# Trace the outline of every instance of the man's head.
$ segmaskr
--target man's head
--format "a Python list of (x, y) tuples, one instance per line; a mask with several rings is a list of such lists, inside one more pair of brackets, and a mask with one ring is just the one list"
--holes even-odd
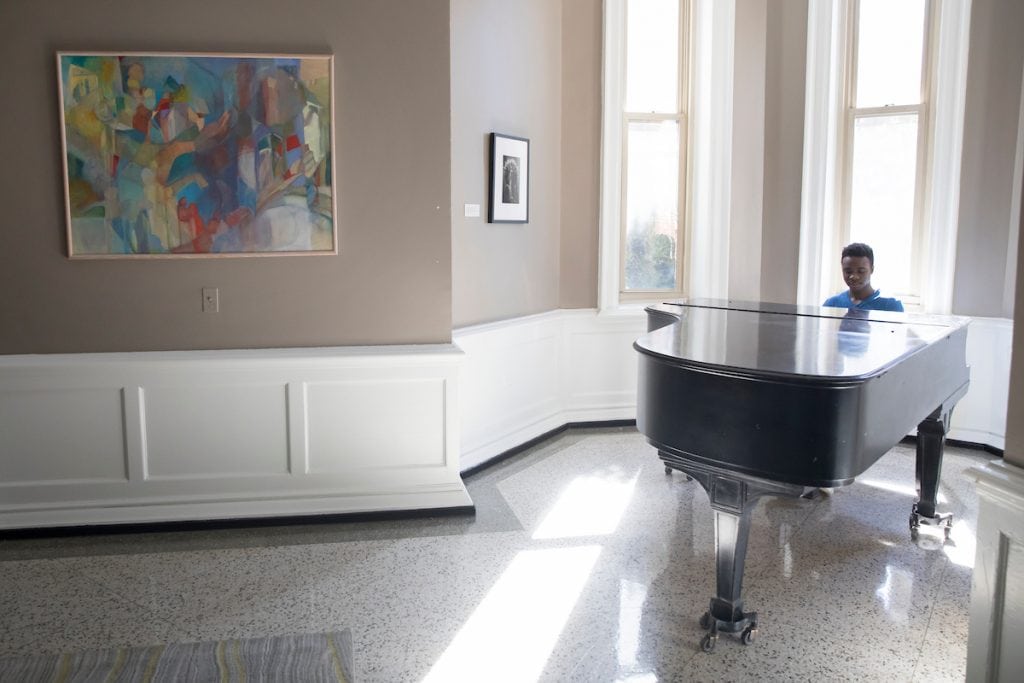
[(847, 257), (863, 257), (868, 259), (872, 269), (874, 265), (874, 257), (872, 248), (868, 244), (854, 242), (848, 245), (842, 251), (841, 258), (845, 259)]
[(858, 299), (862, 299), (870, 295), (873, 291), (870, 280), (873, 272), (874, 262), (873, 251), (870, 246), (862, 243), (852, 243), (842, 250), (841, 263), (844, 281), (850, 289), (851, 295)]

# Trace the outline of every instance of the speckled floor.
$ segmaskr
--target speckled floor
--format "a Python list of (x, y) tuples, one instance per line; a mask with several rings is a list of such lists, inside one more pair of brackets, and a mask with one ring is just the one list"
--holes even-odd
[(906, 523), (914, 496), (913, 447), (897, 446), (855, 483), (816, 500), (764, 498), (754, 515), (744, 586), (747, 608), (759, 611), (761, 631), (750, 647), (724, 635), (711, 655), (700, 652), (698, 619), (714, 589), (712, 514), (704, 491), (678, 474), (666, 475), (653, 449), (631, 428), (568, 430), (522, 454), (466, 478), (477, 509), (475, 516), (0, 541), (0, 655), (62, 652), (82, 649), (352, 629), (357, 681), (619, 681), (754, 680), (963, 681), (977, 501), (966, 469), (992, 458), (983, 452), (947, 447), (942, 480), (942, 508), (955, 512), (957, 522), (949, 543), (928, 532), (912, 543)]

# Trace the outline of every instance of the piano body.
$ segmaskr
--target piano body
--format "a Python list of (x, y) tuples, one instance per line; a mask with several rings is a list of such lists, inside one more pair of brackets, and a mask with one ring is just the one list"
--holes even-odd
[(952, 408), (967, 391), (969, 376), (965, 352), (968, 318), (797, 306), (752, 302), (694, 299), (648, 306), (648, 333), (633, 344), (639, 354), (638, 429), (657, 450), (668, 471), (679, 470), (699, 482), (709, 496), (715, 519), (717, 593), (699, 622), (708, 631), (700, 645), (708, 652), (714, 648), (719, 632), (736, 633), (749, 645), (757, 631), (757, 612), (744, 612), (741, 590), (751, 513), (761, 496), (798, 496), (850, 483), (916, 427), (917, 431), (916, 474), (918, 499), (909, 515), (912, 538), (921, 524), (943, 525), (947, 538), (952, 516), (935, 510), (943, 447)]

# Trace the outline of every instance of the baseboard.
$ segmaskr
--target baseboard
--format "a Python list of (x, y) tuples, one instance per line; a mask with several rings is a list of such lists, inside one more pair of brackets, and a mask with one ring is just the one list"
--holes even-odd
[(636, 426), (636, 419), (593, 421), (567, 423), (533, 438), (519, 445), (509, 449), (471, 467), (462, 471), (462, 477), (468, 478), (504, 461), (520, 454), (546, 441), (571, 429), (604, 429)]
[(443, 508), (423, 508), (309, 515), (295, 515), (263, 517), (245, 517), (221, 519), (208, 519), (147, 523), (63, 526), (11, 529), (0, 529), (0, 541), (46, 538), (61, 538), (98, 535), (114, 535), (243, 529), (306, 525), (325, 525), (339, 523), (349, 524), (354, 523), (456, 516), (474, 516), (476, 511), (474, 505)]

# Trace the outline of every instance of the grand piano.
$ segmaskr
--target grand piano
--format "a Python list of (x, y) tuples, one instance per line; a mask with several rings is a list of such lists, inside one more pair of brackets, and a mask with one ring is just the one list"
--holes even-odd
[(745, 612), (741, 592), (752, 510), (762, 496), (805, 496), (851, 483), (905, 436), (917, 429), (916, 466), (917, 501), (909, 514), (910, 534), (915, 540), (922, 524), (940, 527), (948, 539), (952, 516), (935, 509), (945, 437), (954, 405), (966, 394), (970, 378), (965, 352), (968, 318), (812, 307), (727, 300), (691, 299), (648, 306), (648, 333), (633, 344), (639, 354), (638, 429), (656, 449), (668, 472), (679, 470), (698, 482), (708, 494), (715, 519), (717, 593), (700, 619), (703, 651), (712, 652), (720, 633), (738, 634), (744, 644), (750, 644), (758, 631), (757, 612)]

